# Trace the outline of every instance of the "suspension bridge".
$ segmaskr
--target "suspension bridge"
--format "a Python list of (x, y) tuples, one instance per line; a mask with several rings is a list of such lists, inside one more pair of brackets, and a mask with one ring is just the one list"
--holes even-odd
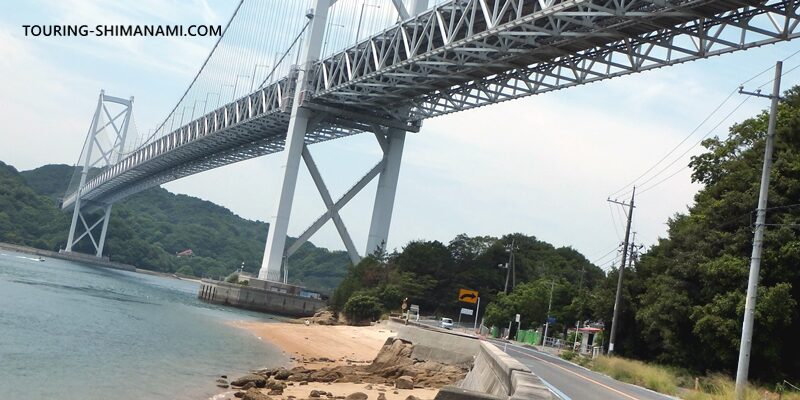
[[(62, 209), (74, 212), (66, 252), (81, 240), (90, 239), (98, 257), (102, 255), (112, 205), (127, 196), (170, 181), (243, 160), (274, 153), (282, 159), (281, 184), (269, 229), (260, 278), (272, 281), (286, 280), (285, 260), (327, 222), (332, 220), (353, 263), (387, 243), (406, 132), (419, 132), (423, 120), (459, 111), (797, 38), (799, 0), (496, 0), (402, 1), (330, 0), (264, 1), (242, 0), (185, 93), (158, 127), (145, 135), (137, 133), (132, 116), (133, 98), (116, 98), (101, 92), (76, 173), (62, 201)], [(332, 198), (309, 150), (310, 145), (361, 133), (374, 135), (384, 156), (338, 199)], [(327, 209), (288, 249), (285, 239), (301, 160), (305, 164)], [(366, 248), (360, 254), (338, 213), (344, 205), (376, 177), (378, 182)]]

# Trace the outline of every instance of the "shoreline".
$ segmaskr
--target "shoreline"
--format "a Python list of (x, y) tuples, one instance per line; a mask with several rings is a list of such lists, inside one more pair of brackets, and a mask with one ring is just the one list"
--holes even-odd
[[(231, 321), (231, 326), (247, 331), (266, 344), (280, 349), (290, 360), (289, 364), (277, 369), (305, 376), (320, 374), (327, 374), (334, 370), (344, 372), (344, 376), (337, 379), (325, 380), (308, 379), (300, 380), (293, 377), (278, 381), (284, 384), (281, 394), (267, 394), (274, 400), (280, 400), (308, 398), (312, 391), (325, 392), (341, 398), (358, 392), (368, 395), (367, 400), (404, 400), (411, 398), (422, 400), (433, 400), (439, 390), (438, 387), (415, 385), (407, 389), (396, 388), (393, 380), (387, 379), (379, 373), (369, 373), (370, 366), (379, 354), (386, 350), (385, 344), (393, 342), (389, 338), (395, 337), (397, 332), (390, 329), (385, 321), (370, 326), (324, 325), (282, 322)], [(213, 400), (233, 400), (238, 399), (233, 395), (240, 390), (232, 385), (230, 388), (220, 389), (220, 393), (212, 397)], [(265, 388), (262, 393), (266, 395), (270, 389)], [(231, 376), (231, 382), (238, 378)]]
[(23, 254), (48, 257), (63, 260), (89, 264), (96, 267), (127, 271), (132, 272), (160, 277), (201, 283), (201, 278), (181, 276), (174, 274), (150, 270), (139, 268), (133, 265), (120, 263), (112, 261), (106, 261), (102, 259), (92, 260), (92, 256), (78, 253), (81, 256), (70, 257), (60, 253), (28, 246), (4, 242), (0, 242), (0, 250), (4, 250)]
[[(395, 379), (370, 371), (370, 366), (379, 354), (384, 350), (389, 338), (396, 336), (396, 332), (391, 330), (385, 321), (369, 326), (327, 325), (311, 323), (307, 325), (301, 320), (271, 322), (240, 320), (228, 321), (229, 326), (248, 332), (266, 345), (277, 349), (289, 359), (288, 363), (272, 369), (308, 376), (303, 382), (293, 378), (274, 381), (267, 376), (270, 381), (282, 386), (280, 393), (267, 394), (268, 388), (264, 388), (261, 394), (275, 400), (284, 400), (308, 398), (315, 391), (342, 398), (355, 393), (365, 394), (367, 400), (433, 400), (438, 392), (441, 385), (425, 383), (405, 388), (396, 387)], [(199, 279), (178, 276), (173, 274), (136, 268), (118, 268), (104, 263), (94, 263), (79, 257), (72, 258), (44, 250), (0, 242), (0, 250), (35, 256), (41, 256), (87, 264), (94, 267), (124, 270), (141, 274), (200, 283)], [(209, 392), (208, 400), (237, 400), (236, 394), (242, 395), (241, 388), (228, 385), (227, 379), (234, 381), (238, 376), (218, 376), (215, 389)], [(338, 374), (339, 379), (319, 379), (311, 376), (318, 374)]]

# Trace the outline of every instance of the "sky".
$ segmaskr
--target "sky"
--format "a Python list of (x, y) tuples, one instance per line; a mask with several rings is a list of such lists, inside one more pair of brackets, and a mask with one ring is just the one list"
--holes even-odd
[[(637, 197), (633, 223), (637, 243), (648, 247), (667, 234), (666, 221), (673, 215), (687, 211), (699, 186), (690, 180), (689, 158), (703, 150), (697, 144), (704, 135), (725, 137), (729, 126), (767, 108), (769, 101), (735, 94), (697, 131), (696, 127), (744, 81), (800, 50), (800, 42), (787, 42), (599, 82), (425, 120), (420, 132), (407, 135), (388, 246), (397, 249), (414, 239), (448, 241), (458, 234), (498, 236), (517, 231), (560, 246), (571, 246), (606, 269), (610, 267), (624, 232), (623, 209), (606, 201), (612, 195), (628, 202), (626, 191), (634, 181), (647, 190)], [(120, 1), (104, 0), (33, 0), (0, 4), (0, 160), (22, 171), (53, 163), (76, 164), (101, 88), (109, 95), (126, 98), (134, 96), (134, 119), (142, 133), (163, 120), (181, 96), (213, 45), (215, 38), (169, 38), (25, 37), (22, 24), (226, 24), (237, 3), (233, 0)], [(190, 176), (164, 185), (165, 189), (213, 201), (246, 218), (268, 221), (274, 210), (279, 182), (280, 156), (270, 155)], [(311, 150), (334, 199), (341, 195), (381, 158), (374, 136), (359, 135), (311, 146)], [(301, 169), (289, 230), (290, 236), (298, 235), (325, 210), (308, 172)], [(372, 183), (340, 212), (357, 247), (363, 252), (367, 237), (376, 182)], [(333, 249), (344, 248), (331, 222), (310, 239), (317, 245)], [(645, 176), (637, 178), (688, 136), (681, 147)], [(785, 74), (784, 89), (799, 82), (800, 73)], [(755, 86), (768, 82), (773, 72), (766, 72), (748, 84)], [(800, 56), (786, 60), (785, 72), (800, 63)]]

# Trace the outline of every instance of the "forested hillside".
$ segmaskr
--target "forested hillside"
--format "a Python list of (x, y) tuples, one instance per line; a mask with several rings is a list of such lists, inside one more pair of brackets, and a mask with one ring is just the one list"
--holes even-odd
[[(696, 372), (719, 371), (732, 375), (736, 369), (752, 246), (753, 232), (767, 126), (768, 116), (765, 112), (732, 127), (728, 139), (713, 138), (703, 141), (706, 152), (692, 159), (693, 179), (704, 185), (687, 214), (679, 214), (668, 221), (669, 235), (644, 254), (626, 279), (619, 330), (619, 354), (687, 368)], [(780, 107), (773, 167), (771, 176), (767, 221), (749, 375), (766, 383), (800, 379), (800, 348), (796, 343), (800, 326), (800, 231), (800, 91), (796, 88), (789, 91)], [(596, 314), (610, 318), (615, 274), (609, 274), (609, 281), (602, 284), (599, 294), (607, 300), (593, 309)]]
[[(574, 325), (577, 320), (588, 318), (588, 291), (604, 278), (603, 271), (574, 249), (567, 247), (556, 248), (550, 244), (522, 234), (507, 235), (501, 238), (486, 236), (471, 237), (461, 234), (446, 244), (436, 241), (417, 241), (409, 243), (398, 253), (369, 257), (350, 269), (346, 278), (333, 295), (332, 305), (335, 310), (341, 310), (350, 298), (356, 295), (375, 296), (385, 310), (398, 310), (404, 297), (408, 297), (411, 303), (420, 305), (422, 314), (436, 314), (457, 319), (461, 307), (475, 307), (458, 301), (458, 288), (477, 290), (481, 298), (487, 325), (505, 325), (519, 312), (522, 316), (522, 328), (537, 327), (544, 320), (551, 286), (555, 284), (553, 303), (558, 322), (554, 327), (554, 333)], [(508, 297), (503, 293), (507, 270), (498, 266), (509, 262), (509, 250), (513, 239), (516, 275), (510, 279)], [(546, 285), (546, 291), (523, 296), (531, 285)]]
[[(257, 272), (261, 262), (268, 226), (265, 222), (247, 220), (216, 204), (185, 195), (177, 195), (160, 188), (153, 188), (130, 197), (114, 205), (105, 251), (113, 260), (152, 270), (215, 278), (224, 277), (244, 263), (246, 271)], [(10, 166), (2, 164), (0, 192), (0, 240), (57, 251), (65, 246), (70, 216), (57, 209), (57, 201), (64, 194), (73, 167), (64, 165), (50, 165), (19, 173)], [(331, 291), (344, 275), (350, 260), (344, 252), (325, 250), (306, 243), (290, 259), (290, 281), (325, 291)], [(191, 248), (195, 256), (178, 258), (175, 253)], [(90, 252), (91, 245), (87, 242), (80, 244), (78, 251)]]
[(69, 223), (66, 215), (57, 210), (53, 201), (36, 193), (32, 188), (27, 185), (23, 177), (12, 167), (0, 161), (0, 241), (31, 246), (46, 249), (57, 249), (57, 243), (61, 240), (65, 243)]

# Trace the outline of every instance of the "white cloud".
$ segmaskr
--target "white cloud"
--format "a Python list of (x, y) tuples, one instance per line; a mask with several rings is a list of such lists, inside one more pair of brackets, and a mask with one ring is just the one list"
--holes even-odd
[[(640, 174), (677, 143), (741, 80), (794, 49), (790, 43), (643, 73), (425, 121), (422, 132), (408, 135), (389, 244), (396, 248), (413, 239), (449, 240), (458, 233), (499, 235), (514, 231), (530, 234), (558, 245), (572, 245), (589, 256), (604, 254), (619, 243), (605, 197)], [(176, 38), (89, 38), (63, 41), (20, 37), (19, 21), (0, 15), (0, 118), (5, 123), (0, 136), (0, 159), (24, 170), (53, 162), (72, 162), (77, 158), (100, 87), (119, 97), (136, 96), (135, 114), (142, 133), (169, 111), (208, 52), (210, 40), (189, 41)], [(225, 23), (234, 3), (141, 1), (127, 2), (67, 0), (60, 2), (38, 2), (37, 9), (46, 14), (38, 23)], [(168, 189), (212, 200), (245, 217), (268, 220), (273, 209), (279, 178), (279, 156), (273, 155), (196, 175), (165, 185)], [(341, 194), (379, 159), (379, 151), (372, 136), (362, 135), (313, 146), (312, 151), (334, 197)], [(664, 221), (676, 212), (684, 211), (696, 189), (686, 170), (638, 198), (634, 224), (641, 240), (650, 244), (665, 233)], [(322, 212), (322, 204), (306, 172), (302, 172), (289, 231), (296, 236)], [(364, 248), (372, 205), (374, 183), (341, 212), (359, 249)], [(335, 230), (329, 226), (311, 240), (330, 248), (343, 248)], [(752, 100), (736, 114), (736, 119), (749, 115), (767, 105)], [(684, 157), (670, 173), (689, 160)]]

